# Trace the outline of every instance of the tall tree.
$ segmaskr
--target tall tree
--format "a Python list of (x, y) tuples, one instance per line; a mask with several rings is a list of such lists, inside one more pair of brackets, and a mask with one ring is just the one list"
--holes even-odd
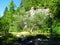
[(8, 8), (9, 6), (9, 14), (11, 17), (11, 21), (12, 23), (14, 19), (13, 15), (14, 17), (15, 11), (15, 5), (13, 1), (14, 0), (10, 0), (12, 1), (10, 2)]
[(6, 7), (4, 12), (4, 16), (2, 17), (0, 22), (1, 26), (0, 28), (2, 28), (0, 30), (6, 34), (8, 32), (9, 28), (9, 24), (10, 22), (8, 12), (8, 8)]
[(13, 13), (14, 13), (15, 4), (14, 4), (13, 0), (11, 0), (11, 2), (9, 4), (9, 11)]

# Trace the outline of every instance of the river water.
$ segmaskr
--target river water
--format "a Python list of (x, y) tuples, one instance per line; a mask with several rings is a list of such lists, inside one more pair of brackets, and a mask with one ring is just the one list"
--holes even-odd
[(36, 36), (32, 36), (20, 38), (18, 38), (14, 41), (13, 42), (8, 44), (9, 45), (60, 45), (60, 39), (59, 38), (53, 39), (55, 38), (51, 39), (46, 37), (47, 36), (42, 35), (38, 35)]

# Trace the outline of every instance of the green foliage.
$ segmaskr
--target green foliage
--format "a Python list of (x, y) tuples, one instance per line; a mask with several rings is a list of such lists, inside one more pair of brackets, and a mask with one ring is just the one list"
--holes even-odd
[(13, 0), (11, 0), (11, 3), (10, 1), (8, 8), (9, 6), (9, 10), (13, 13), (14, 13), (14, 8), (15, 6)]
[[(21, 6), (17, 8), (17, 10), (15, 10), (15, 5), (14, 2), (12, 1), (9, 4), (8, 8), (7, 7), (5, 8), (4, 15), (2, 18), (0, 18), (0, 32), (8, 33), (8, 32), (18, 32), (24, 30), (24, 27), (26, 25), (25, 23), (27, 23), (27, 29), (25, 29), (25, 30), (31, 30), (32, 29), (32, 30), (43, 30), (43, 33), (44, 31), (49, 32), (51, 27), (54, 34), (59, 34), (60, 31), (60, 26), (59, 27), (58, 26), (56, 26), (58, 24), (59, 26), (60, 24), (58, 24), (58, 21), (60, 23), (60, 6), (59, 5), (60, 5), (60, 1), (59, 0), (22, 0)], [(35, 13), (35, 15), (33, 17), (30, 17), (30, 14), (29, 11), (31, 7), (34, 7), (34, 8), (36, 10), (36, 9), (43, 8), (44, 9), (44, 8), (49, 8), (50, 9), (50, 12), (51, 13), (50, 16), (48, 16), (45, 13), (41, 13), (39, 12), (39, 13)], [(53, 17), (50, 17), (50, 16), (53, 16)], [(54, 21), (56, 21), (56, 23)], [(8, 9), (10, 9), (8, 10)], [(56, 23), (57, 23), (57, 24)], [(51, 33), (51, 32), (50, 33)]]
[(59, 22), (53, 30), (54, 33), (59, 34), (60, 34), (60, 25)]
[(52, 1), (46, 0), (22, 0), (21, 8), (22, 7), (26, 8), (25, 9), (25, 10), (29, 10), (31, 7), (40, 8), (42, 7), (45, 8), (49, 7), (49, 4), (52, 4), (50, 2)]
[(41, 13), (37, 13), (31, 18), (30, 19), (28, 22), (29, 22), (28, 25), (29, 23), (28, 27), (29, 25), (32, 29), (33, 26), (33, 30), (37, 29), (41, 29), (47, 26), (44, 24), (46, 24), (45, 21), (47, 17), (43, 12), (43, 14)]
[(0, 29), (1, 27), (0, 31), (6, 33), (8, 32), (11, 24), (13, 20), (14, 19), (12, 15), (14, 11), (14, 7), (13, 0), (10, 4), (9, 11), (7, 7), (5, 8), (4, 15), (1, 19), (0, 22), (0, 27), (1, 25)]
[(4, 45), (6, 45), (10, 43), (10, 41), (13, 45), (13, 42), (11, 41), (16, 39), (16, 36), (11, 35), (13, 34), (8, 33), (7, 34), (3, 34), (2, 38), (1, 36), (0, 39), (0, 43)]

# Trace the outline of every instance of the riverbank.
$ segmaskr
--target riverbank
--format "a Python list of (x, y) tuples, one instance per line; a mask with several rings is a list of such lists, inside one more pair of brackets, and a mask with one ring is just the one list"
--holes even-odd
[(39, 34), (47, 36), (51, 35), (49, 34), (51, 33), (41, 32), (34, 32), (36, 31), (32, 32), (28, 32), (24, 31), (25, 32), (8, 32), (18, 37), (22, 37), (31, 36), (35, 36)]

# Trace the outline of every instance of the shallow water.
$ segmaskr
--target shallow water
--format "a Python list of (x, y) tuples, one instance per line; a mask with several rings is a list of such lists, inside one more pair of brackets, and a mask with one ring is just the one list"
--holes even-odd
[(54, 39), (50, 39), (43, 35), (38, 35), (34, 37), (34, 36), (25, 37), (21, 38), (16, 38), (18, 39), (14, 40), (11, 42), (5, 45), (60, 45), (60, 39), (59, 41), (60, 38), (54, 38), (56, 39), (52, 38)]
[[(45, 36), (44, 35), (38, 35), (34, 37), (34, 36), (29, 36), (29, 37), (19, 38), (17, 39), (17, 42), (19, 42), (20, 43), (20, 45), (60, 45), (60, 41), (57, 40), (55, 41), (55, 40), (51, 40)], [(20, 41), (20, 42), (19, 41)]]

